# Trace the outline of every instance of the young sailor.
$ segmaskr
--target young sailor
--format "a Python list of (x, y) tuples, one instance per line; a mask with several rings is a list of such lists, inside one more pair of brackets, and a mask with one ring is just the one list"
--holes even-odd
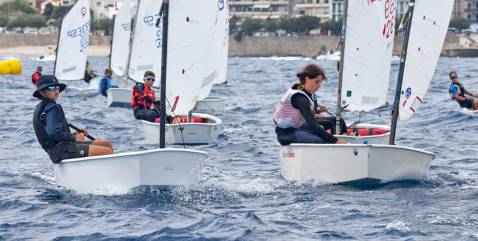
[(286, 92), (277, 106), (273, 119), (276, 125), (276, 131), (278, 140), (280, 144), (285, 145), (292, 143), (334, 143), (341, 144), (345, 143), (324, 130), (315, 119), (315, 115), (317, 112), (317, 106), (315, 93), (320, 87), (321, 82), (326, 79), (325, 72), (318, 66), (314, 64), (309, 64), (302, 69), (297, 75), (300, 82), (294, 85)]
[[(475, 94), (471, 92), (466, 90), (461, 83), (458, 82), (458, 77), (456, 71), (450, 71), (449, 75), (451, 82), (449, 89), (449, 93), (452, 99), (456, 100), (460, 106), (460, 107), (469, 109), (474, 110), (478, 108), (478, 99), (476, 98), (471, 98), (476, 96)], [(467, 97), (466, 95), (470, 96), (472, 97)]]
[(135, 119), (150, 121), (153, 122), (159, 117), (159, 108), (160, 106), (158, 101), (156, 101), (155, 94), (154, 90), (151, 88), (154, 83), (155, 79), (155, 73), (152, 71), (146, 71), (144, 74), (144, 83), (136, 83), (134, 87), (133, 86), (132, 103), (131, 103), (133, 110)]
[(106, 97), (107, 95), (107, 90), (112, 87), (112, 79), (111, 81), (112, 75), (112, 70), (108, 68), (106, 70), (105, 68), (105, 73), (98, 83), (98, 93)]
[(87, 83), (89, 83), (91, 79), (92, 79), (97, 76), (94, 72), (92, 68), (91, 67), (91, 66), (87, 60), (86, 64), (84, 77), (84, 81)]
[(42, 66), (37, 66), (36, 71), (32, 74), (31, 79), (32, 83), (36, 86), (38, 86), (38, 82), (40, 77), (41, 77), (42, 73)]
[(43, 149), (47, 152), (53, 162), (58, 163), (65, 159), (112, 154), (112, 145), (110, 141), (106, 140), (85, 141), (85, 136), (88, 136), (88, 131), (85, 129), (78, 133), (71, 134), (68, 123), (61, 105), (56, 102), (60, 94), (66, 87), (64, 83), (59, 83), (56, 77), (52, 75), (45, 75), (40, 77), (37, 89), (32, 95), (42, 101), (36, 107), (33, 118), (33, 126), (38, 140)]

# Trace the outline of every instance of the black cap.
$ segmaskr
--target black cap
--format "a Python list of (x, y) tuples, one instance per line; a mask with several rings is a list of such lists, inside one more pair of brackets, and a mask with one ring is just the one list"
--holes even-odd
[(38, 86), (34, 93), (33, 94), (34, 97), (39, 98), (40, 96), (39, 90), (43, 90), (51, 86), (59, 86), (60, 88), (60, 92), (64, 90), (66, 88), (66, 84), (62, 83), (60, 83), (54, 75), (44, 75), (39, 78)]

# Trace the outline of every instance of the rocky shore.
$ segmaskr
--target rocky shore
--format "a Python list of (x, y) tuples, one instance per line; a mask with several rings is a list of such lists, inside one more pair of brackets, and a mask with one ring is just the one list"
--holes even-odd
[[(318, 55), (324, 51), (329, 51), (336, 48), (338, 40), (338, 36), (303, 36), (281, 37), (245, 37), (238, 41), (231, 37), (230, 40), (229, 56), (234, 57), (259, 57), (282, 56), (297, 56), (312, 57)], [(53, 35), (4, 34), (0, 34), (0, 56), (22, 55), (27, 56), (37, 56), (51, 54), (56, 47), (57, 36)], [(448, 35), (445, 41), (442, 56), (459, 57), (478, 57), (478, 37), (470, 36)], [(91, 56), (109, 56), (111, 38), (107, 36), (92, 36), (90, 40), (90, 47), (88, 53)], [(394, 47), (394, 54), (399, 55), (403, 40), (400, 36), (395, 40)]]

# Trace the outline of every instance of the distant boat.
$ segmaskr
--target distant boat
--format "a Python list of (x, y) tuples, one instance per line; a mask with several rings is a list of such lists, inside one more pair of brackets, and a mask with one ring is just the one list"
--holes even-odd
[(65, 16), (62, 20), (58, 39), (57, 50), (54, 68), (54, 73), (57, 78), (64, 81), (67, 80), (80, 80), (84, 78), (87, 58), (87, 51), (89, 46), (90, 28), (90, 8), (87, 0), (78, 0), (75, 4)]
[(56, 57), (56, 56), (51, 54), (49, 55), (43, 55), (39, 56), (34, 59), (36, 61), (42, 62), (45, 61), (45, 62), (50, 61), (55, 61)]
[[(340, 61), (340, 51), (336, 51), (330, 54), (325, 54), (316, 56), (315, 60), (326, 61)], [(399, 65), (400, 63), (400, 58), (401, 57), (393, 55), (392, 58), (391, 64), (394, 65)]]

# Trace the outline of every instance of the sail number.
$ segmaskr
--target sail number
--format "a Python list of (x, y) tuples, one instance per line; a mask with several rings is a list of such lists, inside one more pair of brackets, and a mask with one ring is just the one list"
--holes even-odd
[(89, 21), (85, 23), (82, 26), (74, 28), (74, 29), (67, 31), (67, 36), (73, 39), (75, 38), (79, 38), (80, 46), (80, 53), (85, 52), (89, 45), (89, 35), (90, 27), (90, 23)]
[(385, 5), (384, 9), (385, 13), (385, 20), (383, 28), (383, 37), (388, 38), (393, 35), (393, 34), (395, 30), (396, 19), (397, 5), (397, 0), (385, 0)]
[[(149, 27), (154, 27), (157, 20), (160, 16), (158, 12), (158, 14), (152, 15), (148, 15), (143, 18), (143, 22)], [(160, 25), (156, 28), (155, 37), (156, 48), (161, 48), (161, 44), (162, 28), (162, 24), (158, 24)]]

